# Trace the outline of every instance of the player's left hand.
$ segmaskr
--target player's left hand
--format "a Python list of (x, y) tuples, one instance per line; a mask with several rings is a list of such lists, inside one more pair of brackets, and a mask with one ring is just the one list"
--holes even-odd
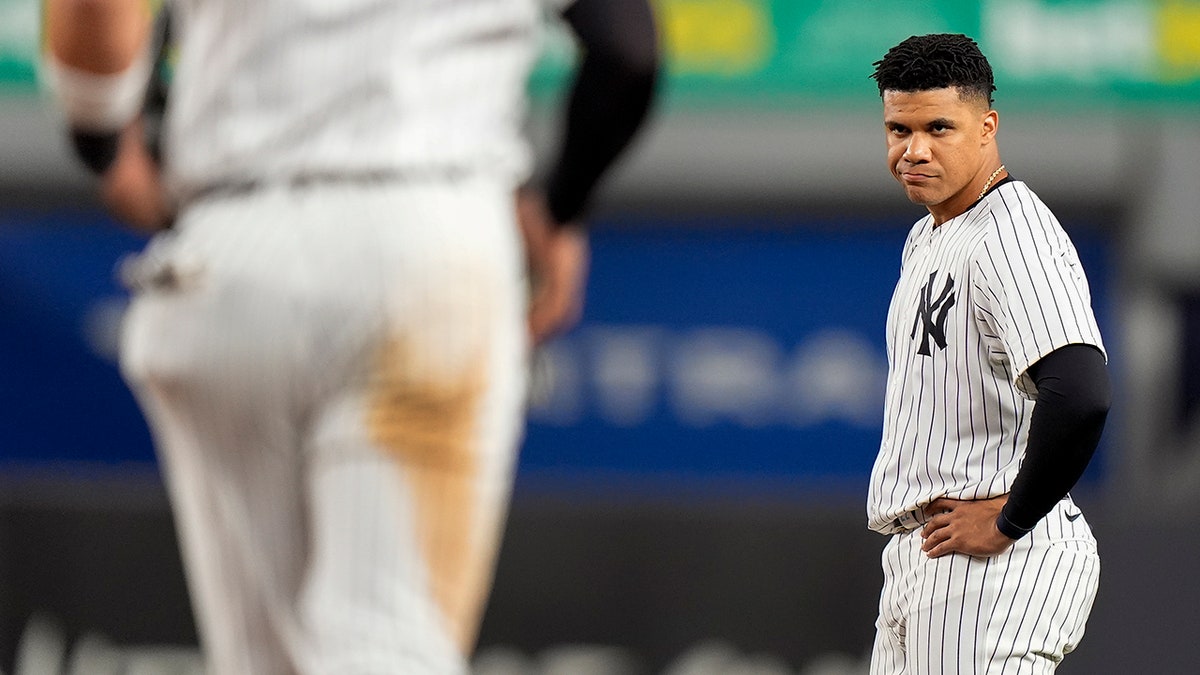
[(940, 498), (927, 505), (924, 510), (928, 520), (921, 533), (923, 540), (922, 549), (931, 559), (957, 552), (973, 556), (986, 557), (996, 555), (1008, 549), (1014, 541), (999, 531), (995, 523), (998, 516), (1007, 501), (1007, 495), (981, 500), (960, 500)]

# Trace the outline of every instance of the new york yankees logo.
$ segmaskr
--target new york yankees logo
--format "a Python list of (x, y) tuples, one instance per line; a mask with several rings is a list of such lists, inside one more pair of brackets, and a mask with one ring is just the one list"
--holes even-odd
[(930, 273), (927, 283), (921, 288), (916, 316), (910, 338), (916, 338), (918, 325), (922, 327), (922, 333), (919, 343), (918, 355), (931, 356), (929, 342), (931, 338), (938, 348), (944, 350), (947, 344), (945, 328), (949, 311), (955, 303), (954, 280), (947, 274), (945, 286), (935, 301), (933, 297), (934, 281), (937, 271)]

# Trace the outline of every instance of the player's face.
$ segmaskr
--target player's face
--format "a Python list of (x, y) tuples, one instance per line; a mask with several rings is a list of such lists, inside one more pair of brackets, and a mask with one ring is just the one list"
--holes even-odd
[(980, 100), (970, 97), (963, 101), (955, 87), (911, 92), (888, 90), (883, 93), (884, 117), (888, 148), (887, 156), (890, 171), (901, 184), (910, 200), (926, 206), (939, 223), (962, 213), (974, 203), (988, 176), (999, 164), (993, 141), (998, 124), (997, 113)]

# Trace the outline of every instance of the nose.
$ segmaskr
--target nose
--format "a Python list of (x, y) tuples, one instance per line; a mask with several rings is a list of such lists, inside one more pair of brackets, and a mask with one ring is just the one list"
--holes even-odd
[(927, 162), (930, 160), (930, 147), (928, 140), (924, 134), (917, 133), (913, 133), (910, 137), (903, 156), (905, 161), (913, 164)]

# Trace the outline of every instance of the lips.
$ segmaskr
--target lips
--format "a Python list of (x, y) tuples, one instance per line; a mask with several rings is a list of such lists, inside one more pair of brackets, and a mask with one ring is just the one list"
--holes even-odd
[(928, 174), (913, 172), (902, 172), (900, 175), (902, 180), (907, 183), (922, 183), (934, 179), (934, 176)]

